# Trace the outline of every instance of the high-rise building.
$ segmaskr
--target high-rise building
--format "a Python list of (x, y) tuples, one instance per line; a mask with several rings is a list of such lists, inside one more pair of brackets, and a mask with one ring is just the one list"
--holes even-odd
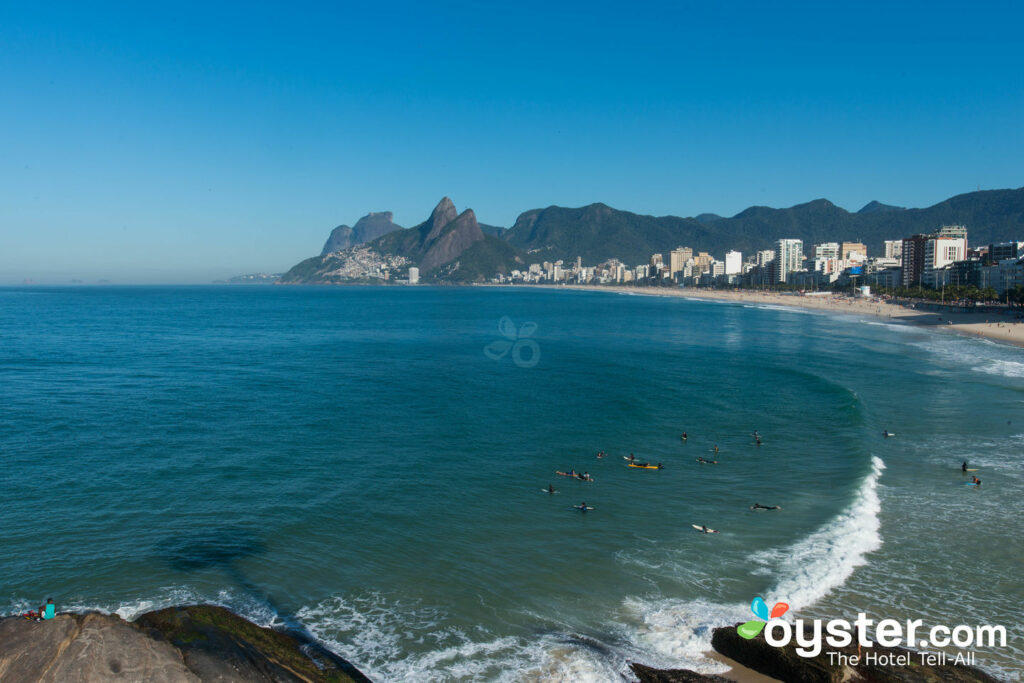
[(925, 246), (928, 240), (928, 235), (918, 234), (902, 240), (901, 251), (902, 281), (903, 287), (908, 287), (921, 284), (921, 278), (925, 264)]
[(884, 242), (884, 257), (888, 259), (901, 259), (902, 251), (902, 240), (888, 240)]
[(757, 252), (755, 264), (762, 267), (775, 260), (776, 252), (773, 250), (762, 250)]
[(924, 267), (920, 278), (924, 284), (936, 287), (935, 272), (955, 262), (966, 259), (967, 243), (966, 237), (958, 237), (937, 234), (930, 237), (925, 243), (924, 260)]
[(679, 247), (670, 252), (670, 273), (675, 276), (683, 271), (686, 263), (693, 256), (693, 252), (692, 248), (684, 247)]
[(989, 260), (993, 263), (998, 263), (1006, 259), (1014, 259), (1024, 255), (1024, 242), (1004, 242), (1006, 243), (989, 244), (988, 254)]
[(967, 239), (967, 230), (965, 226), (961, 225), (946, 225), (948, 226), (943, 226), (933, 234), (936, 237), (947, 237)]
[(901, 257), (903, 273), (902, 278), (904, 287), (923, 284), (934, 286), (936, 270), (941, 269), (956, 261), (965, 260), (967, 253), (967, 232), (964, 226), (951, 225), (942, 227), (934, 233), (926, 235), (920, 234), (902, 240), (902, 252)]
[(840, 244), (833, 242), (828, 243), (816, 244), (814, 247), (814, 261), (829, 259), (840, 259)]
[(649, 264), (653, 273), (658, 272), (663, 266), (663, 255), (659, 253), (653, 254), (650, 258)]
[(419, 268), (414, 266), (409, 268), (408, 274), (409, 284), (417, 284), (419, 281)]
[(725, 258), (724, 274), (731, 275), (740, 274), (742, 270), (742, 253), (738, 251), (730, 251), (726, 253)]
[(840, 258), (845, 261), (852, 260), (861, 260), (867, 257), (867, 249), (865, 244), (856, 242), (842, 242), (840, 248)]
[(803, 253), (803, 241), (798, 239), (779, 239), (776, 244), (775, 255), (774, 282), (787, 283), (789, 274), (802, 269)]

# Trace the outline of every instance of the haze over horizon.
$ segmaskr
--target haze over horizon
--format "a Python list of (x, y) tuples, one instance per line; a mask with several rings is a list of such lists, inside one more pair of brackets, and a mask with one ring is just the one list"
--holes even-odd
[(121, 283), (207, 282), (246, 272), (281, 271), (318, 251), (332, 228), (374, 211), (393, 211), (395, 223), (415, 226), (445, 194), (486, 223), (510, 226), (521, 211), (553, 205), (580, 206), (594, 202), (649, 215), (734, 214), (752, 205), (786, 207), (823, 197), (853, 212), (871, 201), (922, 208), (963, 192), (1024, 186), (1024, 77), (1020, 69), (1024, 8), (1008, 1), (979, 8), (930, 3), (839, 7), (734, 3), (724, 7), (572, 3), (553, 8), (527, 1), (512, 9), (456, 3), (345, 8), (302, 2), (286, 10), (268, 5), (180, 3), (172, 7), (59, 3), (0, 7), (0, 42), (4, 45), (0, 151), (0, 284), (109, 280)]

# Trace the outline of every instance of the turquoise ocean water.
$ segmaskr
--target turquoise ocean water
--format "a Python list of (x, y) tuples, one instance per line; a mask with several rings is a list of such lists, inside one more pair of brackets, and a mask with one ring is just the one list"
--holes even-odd
[[(705, 658), (711, 627), (750, 618), (748, 603), (756, 595), (789, 602), (798, 616), (922, 618), (926, 624), (1001, 623), (1011, 631), (1008, 648), (979, 652), (979, 664), (1011, 680), (1021, 680), (1024, 540), (1024, 350), (909, 327), (770, 307), (593, 292), (457, 288), (101, 287), (0, 289), (0, 607), (9, 614), (55, 597), (62, 608), (99, 609), (129, 616), (166, 605), (198, 601), (220, 602), (263, 624), (299, 624), (379, 681), (511, 680), (617, 681), (629, 661), (717, 672), (722, 667)], [(982, 490), (963, 487), (962, 459), (981, 469)], [(628, 469), (623, 458), (627, 454), (666, 465), (662, 471)], [(555, 476), (570, 467), (593, 474), (593, 484)], [(754, 502), (784, 507), (780, 511), (752, 513)], [(699, 465), (717, 443), (719, 465)], [(721, 530), (716, 536), (695, 533), (694, 522)], [(584, 500), (596, 509), (583, 515), (571, 507)]]

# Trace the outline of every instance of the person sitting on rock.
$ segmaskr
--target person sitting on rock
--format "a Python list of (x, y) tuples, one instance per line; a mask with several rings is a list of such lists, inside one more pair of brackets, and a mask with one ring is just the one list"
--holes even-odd
[(45, 608), (41, 608), (42, 618), (47, 620), (55, 618), (55, 606), (53, 598), (48, 598)]

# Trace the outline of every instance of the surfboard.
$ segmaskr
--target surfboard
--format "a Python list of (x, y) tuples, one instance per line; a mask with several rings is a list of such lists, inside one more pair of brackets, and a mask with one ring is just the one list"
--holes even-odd
[(710, 528), (705, 531), (703, 527), (699, 525), (694, 524), (690, 525), (696, 530), (702, 533), (719, 533), (715, 530), (711, 529)]
[(557, 490), (553, 491), (549, 491), (548, 489), (541, 489), (541, 492), (546, 493), (558, 493), (558, 491)]
[(969, 468), (967, 469), (962, 471), (970, 472), (974, 472), (979, 471), (978, 468)]
[(963, 484), (963, 485), (971, 487), (976, 487), (980, 486), (980, 484), (971, 482), (967, 482)]
[(586, 506), (585, 510), (582, 506), (573, 506), (573, 508), (582, 511), (588, 510), (592, 510), (595, 508), (591, 506)]

